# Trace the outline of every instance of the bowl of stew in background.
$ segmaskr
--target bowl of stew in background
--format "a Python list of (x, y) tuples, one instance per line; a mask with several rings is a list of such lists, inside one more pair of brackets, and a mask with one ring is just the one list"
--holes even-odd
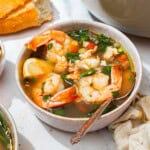
[(9, 113), (4, 106), (0, 105), (0, 149), (3, 150), (16, 150), (20, 149), (18, 147), (18, 139), (16, 127), (14, 121)]
[[(113, 103), (105, 112), (100, 119), (98, 119), (90, 129), (89, 132), (98, 130), (107, 126), (121, 115), (128, 107), (137, 93), (141, 82), (142, 74), (142, 64), (137, 50), (133, 43), (123, 33), (112, 27), (98, 22), (88, 21), (73, 20), (69, 21), (57, 22), (52, 25), (44, 32), (27, 43), (22, 50), (18, 58), (16, 69), (16, 81), (21, 92), (39, 119), (50, 125), (61, 130), (72, 132), (77, 131), (82, 124), (87, 120), (103, 101), (119, 95), (123, 92), (117, 89), (123, 87), (127, 90), (126, 86), (133, 86), (129, 82), (135, 81), (134, 88), (128, 97), (123, 101), (118, 103), (114, 109)], [(63, 33), (71, 38), (71, 52), (65, 52), (65, 56), (62, 57), (61, 44)], [(78, 73), (70, 77), (72, 71), (62, 68), (62, 63), (64, 66), (64, 58), (68, 63), (70, 68), (76, 65), (80, 67), (79, 78), (77, 78)], [(89, 66), (83, 65), (85, 60), (81, 60), (88, 55), (92, 55), (97, 60), (90, 60)], [(89, 89), (96, 88), (96, 91), (92, 92), (92, 96), (87, 94), (88, 90), (87, 86), (85, 82), (93, 80), (89, 85)], [(123, 76), (127, 76), (129, 74), (127, 82), (122, 82), (123, 75), (123, 71), (127, 73)], [(47, 89), (50, 90), (53, 85), (58, 88), (55, 94), (51, 90), (51, 94)], [(102, 88), (108, 83), (111, 85), (103, 91), (97, 90), (97, 88)], [(115, 83), (113, 91), (107, 94), (106, 90), (112, 88), (112, 83)], [(59, 52), (55, 60), (55, 55), (50, 55), (58, 48)], [(100, 68), (88, 67), (96, 64), (101, 65)], [(48, 79), (47, 75), (41, 76), (44, 72), (48, 72)], [(80, 98), (84, 99), (84, 108), (80, 99)], [(81, 46), (79, 51), (77, 50), (76, 45)], [(45, 56), (45, 52), (47, 57), (51, 57), (49, 61)], [(118, 66), (118, 62), (123, 65), (118, 67)], [(90, 54), (86, 53), (88, 51), (91, 50)], [(36, 74), (40, 75), (35, 79)], [(60, 64), (56, 60), (61, 60)], [(95, 96), (97, 93), (102, 95)], [(101, 80), (97, 80), (97, 75), (99, 78)], [(83, 110), (89, 110), (85, 113)], [(56, 37), (57, 41), (53, 41)], [(102, 58), (106, 58), (103, 62)], [(56, 65), (53, 67), (48, 65)], [(88, 38), (86, 35), (88, 31)], [(61, 85), (63, 81), (63, 88)], [(62, 31), (60, 33), (56, 31)], [(98, 42), (96, 41), (98, 36)], [(79, 100), (79, 103), (75, 103)], [(75, 80), (70, 79), (71, 77)], [(107, 53), (103, 53), (107, 51)]]

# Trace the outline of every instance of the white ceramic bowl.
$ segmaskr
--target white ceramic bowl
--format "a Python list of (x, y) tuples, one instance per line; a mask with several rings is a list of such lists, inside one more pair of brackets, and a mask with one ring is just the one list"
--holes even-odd
[(1, 75), (4, 69), (5, 61), (5, 52), (4, 47), (2, 41), (0, 41), (0, 49), (1, 53), (0, 58), (0, 75)]
[(150, 11), (150, 0), (94, 0), (94, 2), (91, 0), (83, 0), (84, 3), (88, 9), (95, 17), (104, 22), (107, 24), (111, 25), (125, 32), (140, 36), (149, 37), (150, 37), (150, 21), (149, 17)]
[[(141, 82), (142, 74), (142, 66), (140, 58), (137, 50), (133, 43), (122, 33), (116, 29), (110, 26), (101, 23), (95, 22), (85, 21), (73, 20), (75, 21), (71, 21), (59, 22), (55, 23), (50, 26), (49, 29), (56, 29), (64, 31), (72, 30), (76, 29), (87, 28), (91, 30), (96, 32), (105, 34), (105, 35), (109, 36), (122, 43), (122, 44), (127, 50), (130, 55), (131, 56), (135, 66), (136, 74), (136, 81), (135, 86), (130, 96), (128, 97), (124, 103), (114, 110), (104, 115), (98, 120), (94, 123), (94, 125), (90, 128), (89, 132), (97, 130), (105, 127), (108, 125), (122, 114), (128, 107), (134, 98), (139, 88)], [(18, 86), (22, 94), (23, 94), (27, 101), (33, 109), (35, 113), (41, 120), (50, 125), (61, 130), (72, 132), (73, 132), (77, 131), (82, 124), (88, 119), (86, 118), (69, 118), (56, 115), (46, 111), (36, 105), (25, 93), (22, 87), (21, 80), (22, 73), (21, 72), (22, 66), (25, 60), (29, 57), (30, 53), (30, 52), (25, 50), (25, 46), (21, 52), (18, 58), (16, 69), (16, 78)]]
[(13, 150), (19, 150), (18, 145), (19, 147), (18, 142), (18, 138), (17, 131), (13, 118), (12, 120), (12, 116), (10, 114), (4, 106), (0, 105), (0, 113), (5, 121), (6, 121), (7, 124), (10, 129), (12, 137), (13, 146)]

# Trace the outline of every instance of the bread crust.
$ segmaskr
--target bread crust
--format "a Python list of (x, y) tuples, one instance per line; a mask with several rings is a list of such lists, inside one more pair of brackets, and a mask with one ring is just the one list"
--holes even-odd
[(23, 30), (27, 28), (36, 27), (34, 26), (39, 26), (44, 22), (52, 19), (52, 15), (45, 16), (45, 17), (41, 22), (40, 16), (42, 15), (40, 11), (37, 8), (33, 2), (32, 1), (27, 3), (23, 6), (24, 7), (18, 9), (5, 18), (0, 19), (0, 35), (8, 34), (10, 33), (14, 33)]
[(9, 15), (11, 12), (19, 8), (20, 7), (22, 7), (28, 2), (32, 0), (0, 0), (0, 19), (5, 17)]
[(38, 17), (39, 15), (38, 11), (34, 8), (36, 7), (31, 7), (31, 8), (25, 11), (20, 12), (18, 15), (12, 15), (4, 19), (1, 19), (0, 22), (0, 34), (4, 34), (16, 32), (24, 29), (29, 27), (33, 27), (38, 25)]

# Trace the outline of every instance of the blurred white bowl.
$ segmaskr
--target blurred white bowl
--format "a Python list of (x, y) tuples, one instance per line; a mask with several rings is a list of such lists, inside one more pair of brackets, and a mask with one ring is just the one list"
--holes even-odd
[(84, 3), (90, 12), (97, 18), (105, 23), (113, 26), (125, 32), (140, 36), (149, 37), (150, 37), (150, 21), (149, 17), (150, 11), (150, 0), (93, 0), (95, 1), (89, 0), (83, 0)]

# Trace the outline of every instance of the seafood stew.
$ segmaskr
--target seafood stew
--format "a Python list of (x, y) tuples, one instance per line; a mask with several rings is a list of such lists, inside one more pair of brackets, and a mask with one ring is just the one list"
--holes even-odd
[(0, 150), (13, 150), (12, 142), (12, 138), (10, 130), (6, 123), (1, 114), (0, 115)]
[[(83, 29), (79, 30), (75, 30), (67, 32), (60, 31), (54, 30), (49, 30), (33, 38), (30, 42), (26, 44), (26, 49), (32, 52), (30, 56), (25, 61), (22, 68), (22, 81), (24, 90), (29, 97), (40, 107), (55, 114), (67, 117), (90, 117), (103, 102), (108, 100), (122, 96), (129, 92), (133, 86), (135, 82), (135, 78), (136, 74), (134, 70), (134, 66), (131, 58), (122, 45), (117, 41), (105, 35), (100, 33), (96, 33), (87, 29)], [(113, 103), (103, 112), (105, 113), (110, 112), (117, 107)]]

